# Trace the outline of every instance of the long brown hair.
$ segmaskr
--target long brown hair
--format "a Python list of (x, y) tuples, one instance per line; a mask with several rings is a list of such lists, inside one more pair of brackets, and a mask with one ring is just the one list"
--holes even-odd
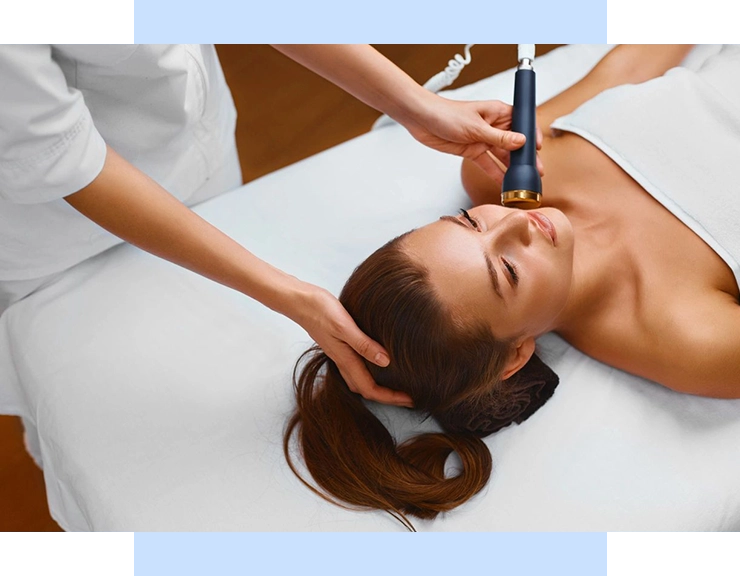
[[(406, 514), (429, 520), (467, 501), (485, 486), (492, 472), (491, 454), (479, 436), (525, 418), (553, 392), (546, 386), (531, 386), (529, 382), (501, 383), (500, 379), (511, 343), (498, 341), (485, 325), (464, 326), (455, 320), (434, 293), (426, 270), (403, 251), (403, 235), (386, 244), (361, 264), (348, 279), (339, 299), (362, 331), (385, 347), (392, 361), (386, 369), (366, 363), (377, 384), (409, 393), (417, 409), (436, 417), (448, 432), (418, 435), (399, 445), (381, 422), (367, 409), (362, 398), (349, 390), (336, 365), (316, 346), (305, 352), (297, 363), (293, 375), (297, 406), (285, 429), (284, 451), (290, 467), (302, 482), (326, 500), (345, 507), (385, 510), (413, 531)], [(295, 431), (305, 465), (321, 491), (306, 481), (298, 471), (289, 451), (290, 439)], [(445, 477), (445, 461), (454, 450), (462, 461), (462, 470), (457, 476)]]

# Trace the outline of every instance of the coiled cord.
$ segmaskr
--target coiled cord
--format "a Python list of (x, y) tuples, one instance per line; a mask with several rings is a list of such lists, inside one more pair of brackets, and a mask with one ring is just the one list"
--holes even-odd
[[(466, 44), (464, 50), (465, 56), (457, 54), (449, 61), (447, 67), (442, 71), (436, 74), (425, 83), (423, 87), (432, 92), (436, 93), (452, 84), (458, 77), (463, 68), (472, 61), (472, 57), (470, 53), (470, 48), (475, 44)], [(386, 115), (383, 115), (376, 120), (372, 127), (373, 130), (387, 125), (393, 124), (396, 122)]]
[(424, 88), (436, 93), (452, 84), (458, 77), (463, 68), (471, 62), (472, 58), (470, 52), (470, 48), (475, 44), (467, 44), (464, 49), (465, 57), (461, 56), (460, 54), (456, 54), (453, 59), (449, 60), (448, 65), (445, 69), (431, 78), (424, 84)]

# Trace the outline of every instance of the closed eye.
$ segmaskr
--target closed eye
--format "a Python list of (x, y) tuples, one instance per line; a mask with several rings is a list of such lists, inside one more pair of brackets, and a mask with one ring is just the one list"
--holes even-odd
[(468, 220), (475, 229), (480, 231), (481, 229), (480, 222), (479, 224), (478, 220), (470, 216), (470, 215), (466, 210), (461, 208), (460, 211), (464, 217)]
[(519, 279), (515, 266), (510, 263), (505, 259), (502, 258), (502, 261), (509, 274), (514, 285), (518, 285)]

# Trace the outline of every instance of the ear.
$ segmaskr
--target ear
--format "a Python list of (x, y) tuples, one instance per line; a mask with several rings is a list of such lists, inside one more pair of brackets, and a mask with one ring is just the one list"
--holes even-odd
[(517, 344), (511, 353), (510, 357), (505, 366), (502, 376), (502, 380), (506, 380), (516, 373), (518, 371), (527, 363), (534, 353), (535, 349), (535, 340), (533, 337), (529, 337)]

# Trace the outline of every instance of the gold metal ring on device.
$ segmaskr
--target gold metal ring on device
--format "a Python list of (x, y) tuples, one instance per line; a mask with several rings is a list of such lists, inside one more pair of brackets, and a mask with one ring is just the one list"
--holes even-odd
[(539, 193), (527, 190), (513, 190), (511, 191), (502, 192), (501, 197), (502, 205), (513, 208), (527, 209), (538, 208), (541, 203), (541, 193)]

